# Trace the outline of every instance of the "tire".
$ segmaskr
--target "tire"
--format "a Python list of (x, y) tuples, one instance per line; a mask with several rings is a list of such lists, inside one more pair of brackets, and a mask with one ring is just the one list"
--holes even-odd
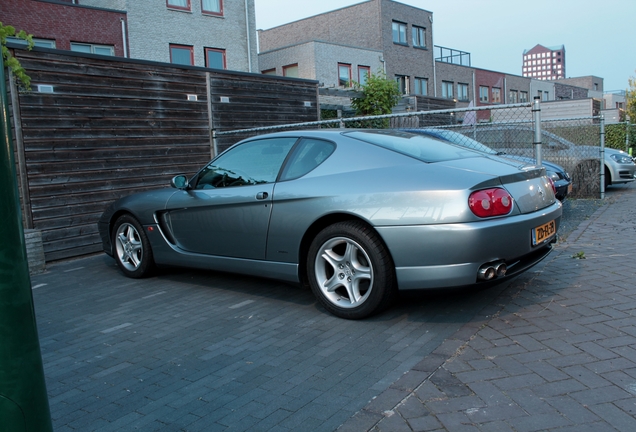
[(391, 257), (377, 234), (363, 223), (356, 221), (347, 221), (333, 224), (319, 232), (312, 242), (307, 257), (307, 270), (310, 288), (323, 307), (336, 316), (347, 319), (362, 319), (384, 310), (392, 303), (396, 292), (395, 271)]
[(605, 166), (604, 183), (604, 189), (606, 190), (608, 186), (612, 185), (611, 180), (611, 174), (608, 168), (606, 167)]
[(113, 254), (118, 266), (126, 276), (133, 278), (140, 278), (148, 276), (154, 271), (155, 267), (152, 251), (149, 241), (141, 225), (133, 216), (127, 214), (121, 216), (116, 220), (112, 234)]

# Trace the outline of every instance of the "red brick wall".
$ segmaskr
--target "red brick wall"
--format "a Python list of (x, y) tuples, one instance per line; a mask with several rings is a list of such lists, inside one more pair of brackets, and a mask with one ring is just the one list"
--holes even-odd
[(3, 0), (0, 4), (0, 21), (5, 25), (12, 25), (18, 30), (23, 30), (37, 38), (50, 39), (56, 40), (56, 49), (70, 50), (70, 42), (76, 42), (107, 45), (114, 45), (115, 56), (124, 56), (122, 38), (121, 18), (126, 20), (126, 14), (118, 11), (110, 11), (92, 8), (33, 0)]

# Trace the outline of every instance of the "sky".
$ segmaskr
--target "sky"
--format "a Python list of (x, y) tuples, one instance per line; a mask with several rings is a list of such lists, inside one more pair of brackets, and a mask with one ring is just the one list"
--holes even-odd
[[(604, 78), (604, 91), (625, 90), (628, 86), (628, 78), (636, 76), (636, 0), (536, 0), (528, 1), (516, 0), (400, 0), (399, 2), (433, 12), (433, 44), (470, 52), (471, 66), (521, 76), (523, 52), (539, 44), (548, 47), (564, 45), (567, 78), (592, 75)], [(361, 2), (361, 0), (255, 0), (257, 29), (266, 29)]]

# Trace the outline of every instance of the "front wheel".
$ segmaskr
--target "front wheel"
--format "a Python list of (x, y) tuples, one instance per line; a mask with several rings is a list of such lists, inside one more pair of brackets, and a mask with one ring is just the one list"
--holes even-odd
[(126, 276), (133, 278), (140, 278), (150, 275), (154, 269), (154, 263), (153, 256), (149, 241), (140, 223), (131, 215), (122, 215), (115, 221), (112, 237), (112, 243), (114, 246), (114, 254), (117, 264)]
[(307, 266), (310, 286), (315, 296), (326, 309), (338, 317), (349, 319), (361, 319), (379, 312), (389, 306), (395, 295), (396, 288), (394, 266), (391, 258), (384, 245), (375, 232), (363, 223), (355, 221), (335, 223), (321, 231), (315, 238), (310, 247), (307, 260)]

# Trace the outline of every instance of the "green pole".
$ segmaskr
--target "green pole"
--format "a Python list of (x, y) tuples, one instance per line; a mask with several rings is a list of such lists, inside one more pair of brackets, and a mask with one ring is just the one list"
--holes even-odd
[(2, 139), (0, 154), (0, 430), (15, 432), (43, 432), (52, 431), (52, 427), (34, 309), (17, 185), (16, 168), (8, 112), (8, 102), (4, 69), (0, 58), (0, 132)]

